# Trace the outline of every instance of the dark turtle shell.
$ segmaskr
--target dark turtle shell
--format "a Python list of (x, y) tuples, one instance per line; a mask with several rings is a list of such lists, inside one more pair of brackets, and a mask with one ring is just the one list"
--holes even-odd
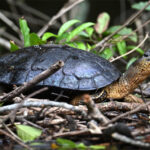
[(34, 46), (22, 49), (12, 53), (6, 54), (0, 57), (0, 83), (9, 84), (14, 84), (19, 85), (30, 80), (37, 75), (46, 69), (59, 60), (63, 60), (65, 64), (63, 68), (62, 68), (54, 74), (37, 85), (49, 86), (52, 87), (57, 87), (65, 89), (80, 90), (84, 91), (89, 90), (95, 90), (106, 86), (110, 84), (114, 81), (118, 79), (121, 73), (108, 61), (89, 52), (81, 50), (66, 46), (54, 45), (43, 45), (41, 46)]

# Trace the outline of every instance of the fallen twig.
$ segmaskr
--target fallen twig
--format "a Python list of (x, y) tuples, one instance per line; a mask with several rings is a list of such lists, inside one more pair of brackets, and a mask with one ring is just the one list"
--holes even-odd
[(95, 104), (90, 95), (86, 94), (84, 95), (83, 96), (83, 100), (86, 105), (88, 109), (88, 116), (92, 118), (93, 119), (95, 119), (99, 121), (103, 124), (105, 124), (109, 122), (109, 119), (101, 113), (100, 109), (98, 109), (98, 108)]
[(34, 97), (36, 95), (48, 90), (48, 87), (43, 87), (45, 88), (42, 88), (30, 94), (21, 101), (16, 109), (11, 112), (7, 117), (8, 118), (6, 118), (2, 121), (6, 121), (9, 117), (13, 123), (14, 122), (17, 110), (22, 107), (24, 101), (28, 98)]
[(110, 124), (126, 116), (130, 115), (139, 111), (144, 108), (147, 109), (148, 105), (150, 105), (150, 101), (144, 104), (140, 104), (139, 106), (132, 110), (122, 114), (114, 118), (104, 125), (106, 125)]
[(140, 130), (135, 129), (137, 130), (133, 131), (132, 130), (132, 134), (134, 137), (143, 135), (150, 134), (150, 128), (145, 129), (147, 128), (143, 129), (145, 130), (138, 129)]
[(11, 130), (5, 123), (2, 123), (3, 127), (14, 137), (17, 139), (15, 140), (23, 141), (12, 131)]
[(0, 134), (4, 134), (5, 135), (11, 139), (16, 142), (20, 145), (30, 150), (32, 150), (30, 147), (21, 141), (17, 140), (16, 138), (5, 131), (1, 129), (0, 130)]
[(65, 137), (69, 136), (67, 137), (74, 136), (87, 135), (91, 134), (90, 130), (86, 129), (88, 130), (78, 131), (74, 131), (62, 133), (58, 133), (53, 135), (52, 137), (54, 138), (61, 137)]
[[(29, 100), (24, 101), (24, 104), (23, 102), (22, 107), (38, 107), (51, 106), (60, 107), (68, 109), (74, 111), (83, 115), (84, 116), (86, 115), (87, 116), (85, 111), (83, 111), (80, 107), (71, 105), (72, 104), (68, 104), (63, 102), (56, 102), (48, 100), (41, 99), (43, 100), (31, 101), (27, 101)], [(9, 105), (0, 107), (0, 113), (7, 111), (13, 110), (17, 108), (20, 104), (13, 104)]]
[[(110, 111), (115, 111), (113, 110), (118, 111), (128, 111), (133, 110), (138, 107), (141, 106), (141, 103), (130, 103), (124, 102), (110, 101), (112, 102), (108, 102), (96, 104), (99, 109), (103, 112)], [(147, 108), (148, 107), (150, 110), (150, 106), (144, 107), (143, 107), (139, 110), (143, 112), (148, 112)]]
[(22, 122), (26, 122), (25, 123), (34, 127), (41, 130), (44, 130), (44, 128), (32, 122), (20, 117), (19, 119), (19, 117), (16, 119)]
[(140, 141), (135, 140), (126, 136), (122, 135), (118, 133), (113, 133), (112, 136), (114, 139), (121, 141), (125, 143), (127, 143), (135, 146), (142, 147), (146, 147), (144, 148), (150, 147), (150, 144), (149, 143), (145, 143)]

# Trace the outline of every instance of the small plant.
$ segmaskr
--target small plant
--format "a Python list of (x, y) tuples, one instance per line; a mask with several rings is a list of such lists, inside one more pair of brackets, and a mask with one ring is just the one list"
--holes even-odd
[[(57, 44), (66, 44), (71, 46), (74, 47), (86, 50), (86, 47), (83, 42), (77, 41), (73, 41), (74, 38), (76, 38), (76, 36), (83, 36), (87, 38), (90, 38), (94, 30), (93, 28), (89, 28), (95, 24), (91, 22), (84, 23), (80, 25), (73, 30), (69, 32), (66, 31), (75, 24), (81, 21), (77, 20), (71, 20), (63, 24), (60, 28), (57, 35), (53, 33), (49, 32), (44, 33), (41, 39), (36, 33), (30, 33), (30, 30), (27, 24), (26, 20), (22, 19), (19, 20), (19, 21), (21, 33), (22, 33), (24, 41), (24, 47), (28, 47), (28, 46), (44, 44), (48, 42), (48, 39), (53, 38), (51, 37), (55, 38), (54, 43)], [(20, 48), (12, 42), (11, 43), (11, 51), (15, 51), (16, 50)], [(87, 32), (83, 32), (84, 29)], [(89, 44), (88, 47), (90, 47)]]
[(17, 134), (22, 140), (22, 141), (26, 142), (35, 140), (37, 138), (41, 135), (42, 131), (39, 129), (26, 125), (16, 125)]
[[(148, 2), (141, 2), (143, 1), (136, 3), (132, 5), (132, 8), (138, 10), (140, 10), (146, 6)], [(149, 6), (144, 10), (150, 11), (150, 6)]]
[[(80, 24), (79, 25), (80, 21), (75, 19), (67, 21), (67, 22), (62, 25), (58, 31), (58, 35), (50, 32), (45, 32), (41, 38), (35, 33), (30, 33), (30, 30), (25, 19), (21, 19), (19, 20), (20, 28), (24, 41), (24, 47), (49, 43), (51, 39), (55, 44), (68, 45), (75, 48), (79, 48), (79, 49), (91, 51), (105, 58), (105, 59), (109, 59), (112, 58), (117, 52), (119, 55), (123, 55), (126, 53), (130, 50), (136, 47), (134, 44), (128, 44), (131, 43), (136, 43), (137, 41), (137, 36), (135, 32), (130, 28), (125, 27), (119, 32), (113, 36), (111, 40), (108, 41), (108, 45), (111, 45), (107, 47), (101, 52), (99, 52), (92, 49), (94, 48), (96, 43), (100, 42), (104, 38), (109, 35), (116, 31), (121, 26), (112, 26), (108, 29), (110, 18), (109, 14), (105, 12), (103, 12), (98, 16), (97, 23), (95, 24), (91, 22), (84, 23)], [(15, 51), (15, 50), (19, 49), (19, 46), (15, 45), (15, 43), (11, 42), (10, 43), (11, 47), (11, 51)], [(128, 66), (132, 63), (138, 58), (135, 57), (130, 59), (128, 64), (126, 65)], [(142, 49), (138, 48), (136, 50), (141, 56), (144, 52)], [(129, 57), (125, 56), (123, 57), (125, 60)], [(73, 26), (79, 24), (77, 27), (73, 28)], [(124, 38), (125, 35), (128, 38)], [(71, 28), (73, 30), (68, 30)]]
[(57, 149), (60, 150), (69, 150), (73, 149), (80, 150), (88, 150), (86, 149), (95, 150), (102, 150), (106, 149), (106, 147), (102, 145), (96, 145), (86, 146), (85, 144), (81, 143), (77, 144), (74, 142), (70, 140), (59, 138), (56, 140), (57, 145), (58, 144), (59, 145)]
[[(57, 35), (50, 32), (46, 32), (42, 37), (42, 39), (46, 41), (47, 40), (52, 37), (56, 38), (55, 39), (54, 43), (59, 44), (66, 44), (72, 47), (73, 47), (85, 50), (89, 47), (91, 46), (87, 45), (87, 47), (86, 48), (86, 44), (87, 44), (89, 44), (85, 42), (86, 39), (90, 39), (91, 35), (92, 36), (94, 29), (90, 27), (94, 25), (94, 23), (90, 22), (84, 23), (78, 26), (74, 29), (72, 31), (68, 31), (67, 33), (67, 30), (75, 24), (81, 22), (78, 20), (73, 20), (75, 19), (71, 20), (63, 24), (60, 28)], [(76, 38), (77, 37), (79, 38)]]

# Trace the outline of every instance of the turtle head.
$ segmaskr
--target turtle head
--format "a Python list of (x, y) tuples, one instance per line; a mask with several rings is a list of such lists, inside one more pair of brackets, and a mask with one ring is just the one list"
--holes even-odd
[(145, 52), (143, 56), (142, 56), (140, 60), (139, 58), (139, 60), (143, 66), (144, 68), (144, 66), (147, 67), (147, 70), (150, 70), (150, 48), (149, 50)]
[[(132, 64), (129, 68), (120, 78), (120, 79), (108, 86), (103, 90), (105, 90), (107, 94), (107, 98), (119, 99), (123, 98), (132, 92), (136, 88), (137, 88), (139, 84), (143, 82), (146, 78), (150, 76), (150, 50), (146, 51), (143, 56)], [(137, 99), (131, 98), (131, 101), (135, 102), (141, 102), (141, 99)], [(130, 98), (129, 96), (128, 98)]]
[(143, 57), (142, 57), (145, 61), (150, 62), (150, 49), (144, 53)]

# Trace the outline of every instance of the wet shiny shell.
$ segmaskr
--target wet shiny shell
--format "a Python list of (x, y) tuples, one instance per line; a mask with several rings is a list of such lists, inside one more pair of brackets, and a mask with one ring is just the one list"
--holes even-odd
[(37, 75), (46, 69), (59, 60), (63, 60), (65, 64), (64, 67), (48, 78), (38, 84), (39, 85), (57, 87), (65, 89), (80, 90), (95, 90), (106, 86), (110, 84), (114, 81), (118, 79), (121, 73), (108, 61), (89, 52), (73, 48), (67, 46), (53, 45), (44, 45), (42, 46), (35, 46), (27, 48), (22, 49), (15, 52), (4, 55), (0, 57), (0, 83), (20, 85), (33, 79)]

